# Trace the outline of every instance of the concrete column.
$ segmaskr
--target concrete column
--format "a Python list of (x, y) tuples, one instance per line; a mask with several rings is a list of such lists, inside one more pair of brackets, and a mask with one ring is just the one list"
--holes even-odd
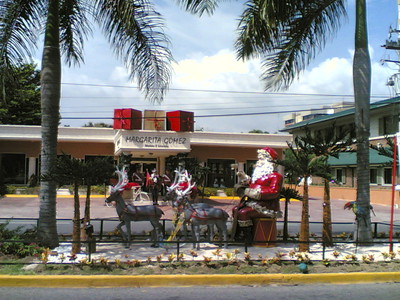
[(161, 156), (163, 157), (159, 157), (159, 162), (158, 160), (159, 166), (158, 174), (160, 175), (163, 175), (165, 172), (165, 157)]
[(241, 171), (245, 172), (244, 168), (244, 164), (246, 163), (243, 162), (238, 162), (238, 166), (237, 171)]
[(28, 162), (28, 181), (29, 179), (32, 175), (37, 175), (36, 172), (36, 158), (34, 157), (29, 157)]

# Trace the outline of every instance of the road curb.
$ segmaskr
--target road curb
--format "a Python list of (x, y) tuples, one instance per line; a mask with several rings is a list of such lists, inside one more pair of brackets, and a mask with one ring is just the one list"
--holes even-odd
[(87, 288), (140, 287), (190, 286), (215, 286), (238, 285), (263, 285), (278, 284), (282, 285), (307, 284), (345, 284), (378, 283), (389, 283), (400, 282), (400, 272), (366, 272), (362, 273), (337, 273), (315, 274), (254, 274), (228, 275), (224, 274), (220, 275), (153, 275), (111, 275), (34, 275), (0, 275), (0, 287), (30, 287), (53, 288)]

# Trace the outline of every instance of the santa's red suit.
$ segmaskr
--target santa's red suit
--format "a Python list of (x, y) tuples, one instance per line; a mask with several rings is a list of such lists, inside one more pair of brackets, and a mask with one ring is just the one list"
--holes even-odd
[(271, 161), (277, 159), (278, 155), (276, 151), (269, 147), (265, 147), (265, 148), (258, 150), (258, 165), (255, 170), (249, 187), (245, 189), (241, 203), (233, 209), (233, 214), (238, 222), (239, 227), (249, 227), (253, 225), (252, 219), (257, 218), (276, 218), (281, 216), (279, 200), (280, 193), (283, 183), (283, 176), (277, 172), (273, 171), (273, 166)]
[(248, 201), (254, 202), (263, 208), (276, 212), (280, 212), (280, 205), (279, 201), (280, 191), (282, 187), (283, 181), (283, 176), (277, 172), (273, 172), (273, 173), (265, 175), (257, 179), (249, 185), (249, 189), (247, 189), (246, 194), (255, 196), (255, 198), (250, 198), (248, 195), (246, 202), (242, 203), (234, 208), (234, 214), (236, 209), (237, 213), (237, 221), (248, 221), (254, 218), (261, 218), (270, 217), (266, 215), (266, 214), (254, 209), (255, 208), (245, 205)]

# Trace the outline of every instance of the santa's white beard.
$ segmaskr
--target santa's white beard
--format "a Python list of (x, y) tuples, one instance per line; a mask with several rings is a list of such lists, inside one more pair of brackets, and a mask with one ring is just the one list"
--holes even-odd
[(274, 169), (274, 167), (272, 163), (267, 162), (261, 165), (257, 164), (252, 175), (252, 182), (254, 182), (258, 179), (266, 175), (273, 173)]

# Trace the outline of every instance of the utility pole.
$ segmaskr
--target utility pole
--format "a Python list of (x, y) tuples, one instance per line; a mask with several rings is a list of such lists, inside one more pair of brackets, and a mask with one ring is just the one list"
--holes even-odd
[[(386, 45), (381, 46), (389, 50), (395, 50), (397, 55), (397, 60), (400, 56), (400, 20), (399, 22), (400, 14), (400, 0), (397, 0), (398, 14), (397, 29), (389, 28), (389, 36), (386, 41)], [(381, 61), (385, 62), (396, 63), (398, 67), (398, 72), (390, 76), (387, 81), (386, 85), (390, 87), (393, 93), (392, 96), (400, 96), (400, 61), (396, 60), (384, 59)], [(398, 35), (396, 40), (392, 40), (392, 34)]]

